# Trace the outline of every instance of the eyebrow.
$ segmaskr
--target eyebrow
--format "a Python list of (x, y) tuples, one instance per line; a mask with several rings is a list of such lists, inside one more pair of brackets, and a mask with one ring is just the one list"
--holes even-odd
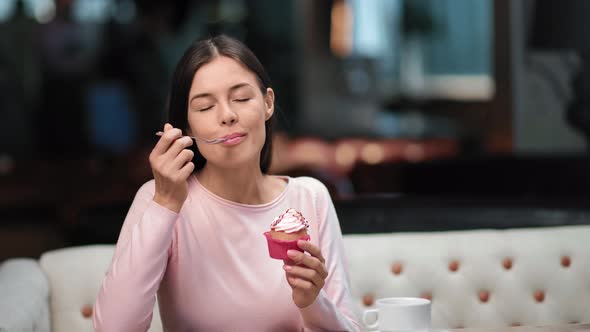
[[(210, 93), (199, 93), (201, 94), (197, 94), (191, 97), (189, 103), (190, 103), (195, 99), (205, 97), (210, 97), (213, 95)], [(231, 92), (246, 86), (251, 86), (250, 84), (246, 83), (239, 83), (229, 88), (230, 92)]]

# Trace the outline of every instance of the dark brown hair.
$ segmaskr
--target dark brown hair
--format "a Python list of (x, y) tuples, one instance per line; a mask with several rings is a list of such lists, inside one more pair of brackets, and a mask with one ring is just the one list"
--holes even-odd
[[(188, 128), (188, 98), (194, 75), (200, 67), (208, 63), (218, 56), (226, 56), (242, 64), (255, 74), (263, 97), (267, 92), (267, 88), (271, 87), (271, 81), (259, 60), (249, 48), (240, 41), (225, 35), (220, 35), (212, 38), (196, 41), (187, 49), (177, 65), (173, 75), (168, 106), (168, 120), (171, 125), (184, 131)], [(262, 173), (267, 173), (271, 163), (272, 151), (272, 117), (265, 122), (266, 135), (260, 158), (260, 165)], [(202, 156), (195, 143), (190, 147), (194, 152), (193, 162), (196, 170), (202, 169), (206, 163), (206, 159)]]

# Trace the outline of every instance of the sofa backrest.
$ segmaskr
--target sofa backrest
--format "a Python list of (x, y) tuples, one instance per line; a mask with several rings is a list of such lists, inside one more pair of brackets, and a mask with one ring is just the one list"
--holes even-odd
[(394, 233), (355, 235), (345, 235), (344, 240), (349, 265), (352, 293), (359, 312), (372, 307), (376, 299), (384, 297), (403, 296), (424, 297), (432, 300), (432, 323), (435, 328), (491, 327), (581, 322), (590, 322), (590, 225), (576, 226), (498, 230), (480, 230), (422, 233)]
[(48, 304), (50, 288), (47, 278), (36, 260), (31, 258), (12, 258), (0, 264), (0, 331), (19, 331), (42, 332), (50, 331), (50, 314)]
[[(364, 309), (372, 308), (376, 299), (393, 296), (410, 296), (430, 298), (432, 302), (432, 321), (435, 328), (496, 327), (522, 324), (529, 325), (580, 322), (590, 322), (590, 225), (575, 226), (494, 230), (481, 230), (415, 233), (348, 234), (343, 237), (349, 266), (352, 294), (359, 316)], [(41, 258), (41, 265), (48, 277), (51, 287), (51, 306), (53, 331), (92, 331), (91, 317), (85, 317), (91, 309), (101, 283), (112, 257), (114, 245), (96, 245), (63, 249), (45, 253)], [(157, 303), (150, 332), (162, 332)]]
[[(73, 331), (84, 332), (90, 332), (94, 331), (92, 324), (92, 313), (97, 294), (105, 274), (110, 264), (114, 251), (114, 245), (92, 245), (86, 246), (66, 248), (47, 252), (40, 257), (40, 264), (48, 279), (51, 287), (50, 304), (52, 332), (69, 332)], [(162, 327), (158, 307), (156, 302), (150, 332), (162, 332)]]

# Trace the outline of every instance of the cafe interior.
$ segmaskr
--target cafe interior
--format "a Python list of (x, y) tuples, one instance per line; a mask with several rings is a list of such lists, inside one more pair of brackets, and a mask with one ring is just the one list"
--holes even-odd
[[(590, 34), (585, 29), (590, 18), (590, 0), (173, 0), (0, 0), (0, 331), (92, 331), (93, 304), (136, 190), (153, 177), (148, 158), (166, 121), (166, 102), (174, 68), (187, 46), (197, 39), (223, 34), (242, 40), (258, 57), (271, 78), (276, 97), (271, 174), (315, 177), (327, 187), (337, 212), (347, 257), (351, 295), (359, 317), (384, 297), (418, 297), (431, 301), (432, 328), (520, 331), (590, 331), (590, 288)], [(156, 306), (150, 331), (163, 331)]]

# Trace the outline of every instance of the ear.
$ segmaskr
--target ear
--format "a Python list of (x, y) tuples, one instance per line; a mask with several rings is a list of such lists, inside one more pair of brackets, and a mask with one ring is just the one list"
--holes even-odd
[(275, 97), (274, 92), (271, 88), (267, 88), (266, 93), (264, 97), (265, 107), (265, 121), (270, 119), (272, 116), (274, 112), (274, 103)]

